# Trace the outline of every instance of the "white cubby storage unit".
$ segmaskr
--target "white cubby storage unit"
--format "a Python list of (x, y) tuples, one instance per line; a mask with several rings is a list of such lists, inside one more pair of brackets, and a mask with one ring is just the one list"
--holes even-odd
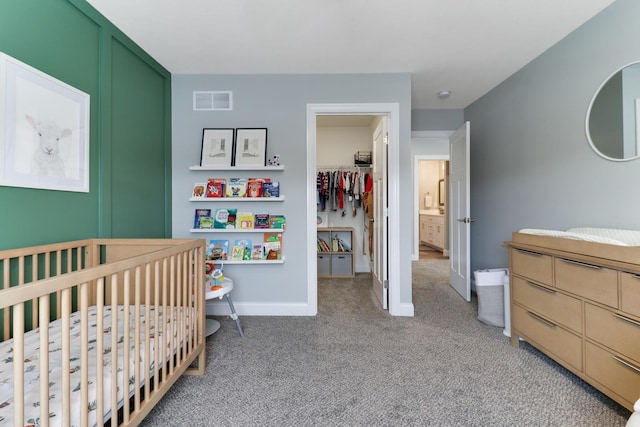
[[(285, 196), (281, 195), (277, 197), (221, 197), (213, 198), (189, 197), (190, 202), (211, 204), (228, 203), (241, 203), (245, 202), (268, 203), (284, 202)], [(250, 172), (284, 171), (284, 165), (277, 166), (253, 166), (249, 167), (243, 166), (190, 166), (188, 170), (195, 171), (239, 172), (246, 176)], [(213, 235), (220, 233), (243, 234), (248, 233), (260, 235), (260, 241), (262, 244), (264, 233), (284, 233), (285, 228), (251, 229), (199, 229), (191, 228), (190, 233), (204, 233)], [(248, 265), (251, 264), (282, 264), (286, 260), (283, 253), (280, 260), (223, 260), (224, 265), (236, 264)]]
[[(317, 228), (317, 234), (318, 244), (317, 263), (318, 277), (344, 278), (354, 277), (355, 273), (353, 252), (354, 234), (354, 229), (350, 227), (329, 227), (327, 228)], [(320, 241), (324, 242), (327, 246), (322, 245)]]

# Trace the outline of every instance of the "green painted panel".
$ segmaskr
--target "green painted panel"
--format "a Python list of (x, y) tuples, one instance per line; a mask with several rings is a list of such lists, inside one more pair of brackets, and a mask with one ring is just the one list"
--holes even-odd
[(91, 95), (90, 148), (90, 193), (81, 193), (0, 186), (0, 198), (2, 205), (0, 212), (0, 248), (6, 248), (95, 236), (97, 232), (98, 194), (95, 190), (98, 177), (98, 152), (95, 146), (98, 134), (97, 106), (99, 82), (99, 53), (100, 27), (67, 1), (37, 1), (3, 0), (0, 16), (0, 51), (5, 53), (43, 72)]
[(112, 237), (165, 237), (165, 222), (168, 203), (165, 199), (165, 187), (168, 183), (165, 166), (165, 111), (165, 88), (166, 78), (120, 43), (114, 41), (112, 45), (112, 135)]

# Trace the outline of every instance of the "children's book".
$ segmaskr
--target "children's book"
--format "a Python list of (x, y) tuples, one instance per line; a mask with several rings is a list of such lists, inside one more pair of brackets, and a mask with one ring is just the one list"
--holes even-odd
[(280, 193), (280, 186), (278, 181), (270, 182), (272, 181), (265, 181), (264, 183), (263, 181), (262, 192), (262, 196), (265, 197), (279, 197)]
[(218, 198), (223, 197), (225, 193), (225, 189), (226, 179), (222, 178), (209, 178), (207, 183), (206, 194), (206, 198)]
[(226, 197), (246, 197), (247, 189), (247, 178), (230, 178), (227, 183), (225, 193)]
[(249, 178), (247, 182), (247, 197), (255, 198), (258, 197), (262, 197), (262, 193), (263, 183), (271, 179), (259, 178)]
[(229, 240), (210, 240), (205, 250), (205, 255), (206, 259), (211, 260), (227, 260), (229, 252)]
[(263, 245), (261, 244), (254, 244), (252, 247), (251, 255), (251, 259), (254, 260), (260, 260), (264, 259)]
[(257, 229), (268, 229), (269, 227), (269, 217), (270, 217), (268, 213), (258, 212), (257, 211), (254, 215), (254, 228)]
[(264, 233), (264, 240), (263, 245), (264, 249), (265, 259), (270, 260), (278, 260), (282, 259), (282, 233)]
[(238, 212), (236, 222), (238, 230), (239, 229), (253, 229), (254, 227), (254, 217), (253, 213), (249, 212)]
[(221, 208), (215, 210), (213, 228), (216, 229), (232, 229), (236, 228), (236, 219), (237, 209), (229, 209)]
[(192, 197), (195, 198), (201, 198), (205, 197), (205, 193), (207, 185), (206, 183), (195, 183), (192, 192)]
[(210, 216), (205, 216), (200, 218), (200, 229), (209, 229), (213, 228), (213, 224), (214, 222), (212, 217)]
[(194, 229), (198, 229), (201, 228), (201, 219), (204, 217), (210, 217), (211, 215), (211, 209), (195, 209), (194, 225)]
[(232, 251), (232, 255), (231, 260), (247, 260), (251, 259), (252, 242), (248, 239), (240, 239), (235, 241)]
[(276, 229), (284, 229), (286, 224), (286, 220), (284, 215), (270, 215), (269, 220), (269, 228)]

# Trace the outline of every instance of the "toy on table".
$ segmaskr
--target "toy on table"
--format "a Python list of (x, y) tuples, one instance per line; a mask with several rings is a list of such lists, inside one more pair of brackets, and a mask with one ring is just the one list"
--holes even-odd
[(217, 290), (222, 289), (221, 283), (224, 279), (224, 278), (222, 270), (222, 265), (219, 269), (215, 269), (211, 272), (210, 276), (212, 280), (213, 285), (211, 286), (211, 290)]

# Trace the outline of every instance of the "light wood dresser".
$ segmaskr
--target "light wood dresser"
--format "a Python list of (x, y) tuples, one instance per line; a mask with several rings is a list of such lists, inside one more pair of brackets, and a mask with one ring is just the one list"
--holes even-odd
[(634, 402), (640, 398), (640, 247), (629, 247), (520, 233), (513, 233), (512, 241), (504, 243), (509, 250), (510, 268), (511, 320), (511, 344), (518, 348), (519, 338), (523, 339), (626, 408), (632, 410)]

